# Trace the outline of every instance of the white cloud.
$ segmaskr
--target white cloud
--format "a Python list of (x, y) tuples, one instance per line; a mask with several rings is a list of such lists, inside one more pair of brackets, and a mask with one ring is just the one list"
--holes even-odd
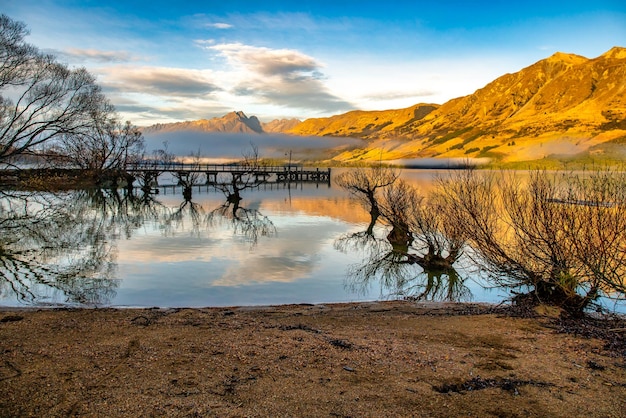
[(211, 49), (218, 51), (228, 59), (234, 66), (244, 66), (249, 68), (254, 72), (269, 76), (274, 75), (277, 73), (289, 74), (297, 72), (312, 71), (322, 66), (312, 58), (295, 50), (285, 49), (272, 49), (264, 47), (257, 47), (246, 45), (239, 43), (213, 45)]
[(116, 92), (137, 93), (174, 97), (194, 97), (205, 96), (222, 89), (212, 79), (210, 70), (196, 70), (176, 68), (152, 67), (118, 67), (100, 69), (99, 73), (103, 75), (103, 86)]
[(226, 23), (219, 22), (217, 23), (210, 23), (205, 26), (210, 27), (218, 29), (228, 29), (233, 28), (233, 25)]
[(198, 39), (193, 42), (196, 44), (196, 45), (202, 48), (206, 48), (212, 45), (214, 45), (216, 41), (213, 39)]
[(323, 65), (311, 57), (298, 51), (289, 49), (275, 49), (245, 45), (240, 43), (212, 45), (208, 49), (216, 51), (228, 61), (234, 71), (238, 73), (238, 82), (233, 86), (232, 91), (235, 95), (251, 97), (263, 103), (324, 112), (335, 112), (353, 109), (353, 105), (331, 93), (325, 83), (325, 78), (321, 70)]
[(128, 51), (108, 51), (93, 49), (69, 48), (60, 52), (55, 50), (49, 52), (63, 60), (68, 60), (72, 62), (86, 62), (88, 61), (100, 63), (117, 63), (134, 61), (136, 60)]

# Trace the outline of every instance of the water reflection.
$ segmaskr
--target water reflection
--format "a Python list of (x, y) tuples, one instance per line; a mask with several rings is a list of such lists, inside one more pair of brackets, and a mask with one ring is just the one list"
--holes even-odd
[(246, 191), (236, 203), (208, 186), (195, 188), (187, 200), (180, 189), (160, 187), (158, 194), (109, 190), (80, 191), (55, 194), (13, 192), (0, 197), (0, 305), (25, 305), (68, 304), (86, 306), (222, 306), (287, 303), (318, 303), (372, 300), (382, 298), (407, 298), (425, 300), (477, 301), (500, 302), (507, 294), (486, 292), (464, 259), (454, 264), (459, 270), (425, 271), (419, 264), (420, 249), (415, 245), (405, 248), (393, 247), (386, 238), (389, 226), (379, 225), (368, 232), (369, 214), (355, 205), (341, 189), (309, 185), (287, 188), (263, 185), (257, 189)]
[(345, 235), (335, 241), (335, 248), (343, 252), (358, 252), (362, 254), (361, 262), (351, 265), (348, 270), (345, 287), (351, 292), (363, 294), (369, 293), (370, 289), (373, 285), (378, 284), (381, 297), (388, 298), (400, 298), (414, 300), (453, 301), (468, 301), (472, 299), (472, 294), (465, 281), (454, 268), (447, 268), (439, 270), (425, 269), (420, 266), (420, 257), (391, 244), (386, 238), (377, 237), (386, 232), (367, 227), (367, 230)]
[(155, 225), (164, 237), (172, 237), (182, 231), (199, 237), (204, 231), (226, 227), (231, 229), (233, 234), (252, 246), (257, 245), (260, 236), (269, 237), (277, 232), (271, 220), (255, 208), (247, 208), (238, 203), (226, 202), (209, 211), (200, 204), (186, 198), (176, 207), (168, 207), (148, 193), (121, 193), (116, 190), (82, 190), (55, 194), (47, 193), (4, 192), (0, 201), (0, 298), (13, 298), (23, 304), (35, 304), (39, 305), (59, 303), (98, 306), (111, 304), (121, 281), (117, 274), (118, 244), (120, 239), (130, 240), (136, 230), (150, 224)]
[(235, 201), (229, 200), (209, 213), (207, 218), (208, 224), (212, 226), (228, 224), (232, 227), (234, 234), (242, 238), (253, 246), (258, 244), (259, 237), (270, 237), (277, 233), (276, 228), (270, 219), (262, 214), (258, 209), (241, 207), (240, 199)]
[(89, 305), (107, 304), (115, 295), (119, 282), (115, 277), (116, 266), (115, 262), (116, 252), (114, 241), (107, 238), (130, 226), (130, 222), (120, 222), (112, 217), (103, 217), (101, 211), (108, 211), (112, 208), (96, 195), (86, 192), (56, 195), (12, 192), (3, 194), (0, 205), (0, 296), (13, 295), (19, 302), (44, 304), (56, 294), (62, 294), (66, 303)]

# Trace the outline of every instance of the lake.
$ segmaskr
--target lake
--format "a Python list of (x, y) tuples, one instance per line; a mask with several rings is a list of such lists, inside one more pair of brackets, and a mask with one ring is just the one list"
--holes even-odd
[[(166, 307), (191, 307), (348, 302), (411, 298), (499, 303), (510, 295), (503, 289), (491, 289), (467, 260), (460, 259), (455, 276), (425, 274), (418, 265), (382, 264), (391, 248), (384, 238), (388, 230), (382, 226), (376, 230), (376, 239), (362, 236), (369, 222), (368, 213), (331, 181), (331, 185), (310, 183), (268, 184), (243, 192), (242, 208), (234, 215), (223, 194), (208, 186), (193, 186), (191, 201), (184, 201), (182, 187), (158, 187), (158, 194), (144, 195), (140, 190), (128, 196), (124, 191), (80, 191), (54, 194), (12, 193), (4, 197), (0, 213), (7, 242), (0, 249), (0, 306)], [(424, 189), (430, 187), (437, 170), (405, 170), (402, 177)], [(171, 179), (163, 177), (159, 184), (174, 184)]]

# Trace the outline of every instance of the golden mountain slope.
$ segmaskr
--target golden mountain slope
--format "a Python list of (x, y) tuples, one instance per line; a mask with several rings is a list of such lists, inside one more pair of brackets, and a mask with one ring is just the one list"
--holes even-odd
[(418, 104), (411, 107), (404, 109), (377, 111), (352, 111), (347, 113), (326, 118), (320, 118), (308, 119), (285, 132), (292, 134), (307, 136), (327, 136), (373, 138), (392, 132), (401, 131), (404, 126), (420, 120), (437, 108), (439, 105), (429, 104)]
[(513, 74), (506, 74), (470, 95), (451, 100), (440, 106), (433, 104), (417, 104), (405, 109), (374, 111), (354, 111), (326, 118), (308, 119), (300, 123), (296, 120), (278, 120), (262, 125), (255, 116), (248, 117), (242, 112), (231, 112), (223, 117), (196, 121), (154, 125), (144, 129), (145, 134), (189, 130), (211, 132), (255, 133), (272, 132), (306, 136), (328, 136), (361, 138), (365, 140), (362, 147), (336, 155), (333, 160), (345, 162), (371, 161), (431, 157), (465, 158), (486, 157), (505, 162), (543, 159), (547, 157), (596, 156), (606, 159), (626, 160), (626, 48), (616, 47), (594, 59), (559, 52)]
[[(490, 157), (505, 161), (533, 160), (553, 156), (571, 155), (590, 151), (599, 153), (608, 151), (598, 145), (609, 142), (622, 142), (626, 135), (626, 48), (616, 47), (594, 59), (571, 54), (557, 53), (513, 74), (506, 74), (470, 95), (449, 101), (421, 118), (406, 122), (406, 118), (394, 121), (393, 128), (376, 132), (377, 141), (369, 143), (364, 149), (339, 155), (335, 159), (345, 161), (380, 159), (383, 148), (385, 159), (431, 157)], [(338, 131), (331, 120), (341, 120), (355, 111), (329, 119), (326, 130), (319, 125), (315, 125), (320, 132)], [(363, 131), (362, 125), (355, 125), (354, 132)], [(308, 120), (291, 131), (294, 132), (307, 124)], [(393, 112), (406, 113), (415, 107)], [(375, 137), (369, 134), (356, 136), (368, 138)], [(360, 112), (375, 114), (386, 112)]]
[(266, 123), (261, 123), (262, 128), (265, 133), (282, 133), (288, 131), (302, 122), (298, 119), (275, 119), (270, 122)]

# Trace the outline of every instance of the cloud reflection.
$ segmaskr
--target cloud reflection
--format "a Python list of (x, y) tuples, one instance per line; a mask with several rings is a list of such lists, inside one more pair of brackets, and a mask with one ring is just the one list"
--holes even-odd
[[(129, 246), (120, 243), (118, 262), (138, 275), (145, 275), (146, 270), (157, 276), (164, 265), (176, 265), (175, 272), (186, 280), (201, 280), (209, 287), (234, 287), (275, 282), (288, 283), (310, 277), (324, 264), (322, 254), (337, 235), (345, 232), (347, 224), (330, 217), (303, 213), (301, 209), (294, 208), (290, 211), (265, 212), (263, 200), (259, 202), (249, 199), (249, 207), (259, 207), (276, 225), (277, 235), (269, 237), (260, 237), (257, 245), (251, 248), (249, 243), (237, 236), (227, 223), (218, 223), (194, 232), (191, 223), (183, 221), (176, 232), (165, 236), (161, 228), (144, 229), (145, 235), (136, 234)], [(270, 206), (276, 208), (282, 202), (285, 210), (284, 197), (275, 195), (267, 198)], [(203, 207), (211, 206), (203, 202)]]

